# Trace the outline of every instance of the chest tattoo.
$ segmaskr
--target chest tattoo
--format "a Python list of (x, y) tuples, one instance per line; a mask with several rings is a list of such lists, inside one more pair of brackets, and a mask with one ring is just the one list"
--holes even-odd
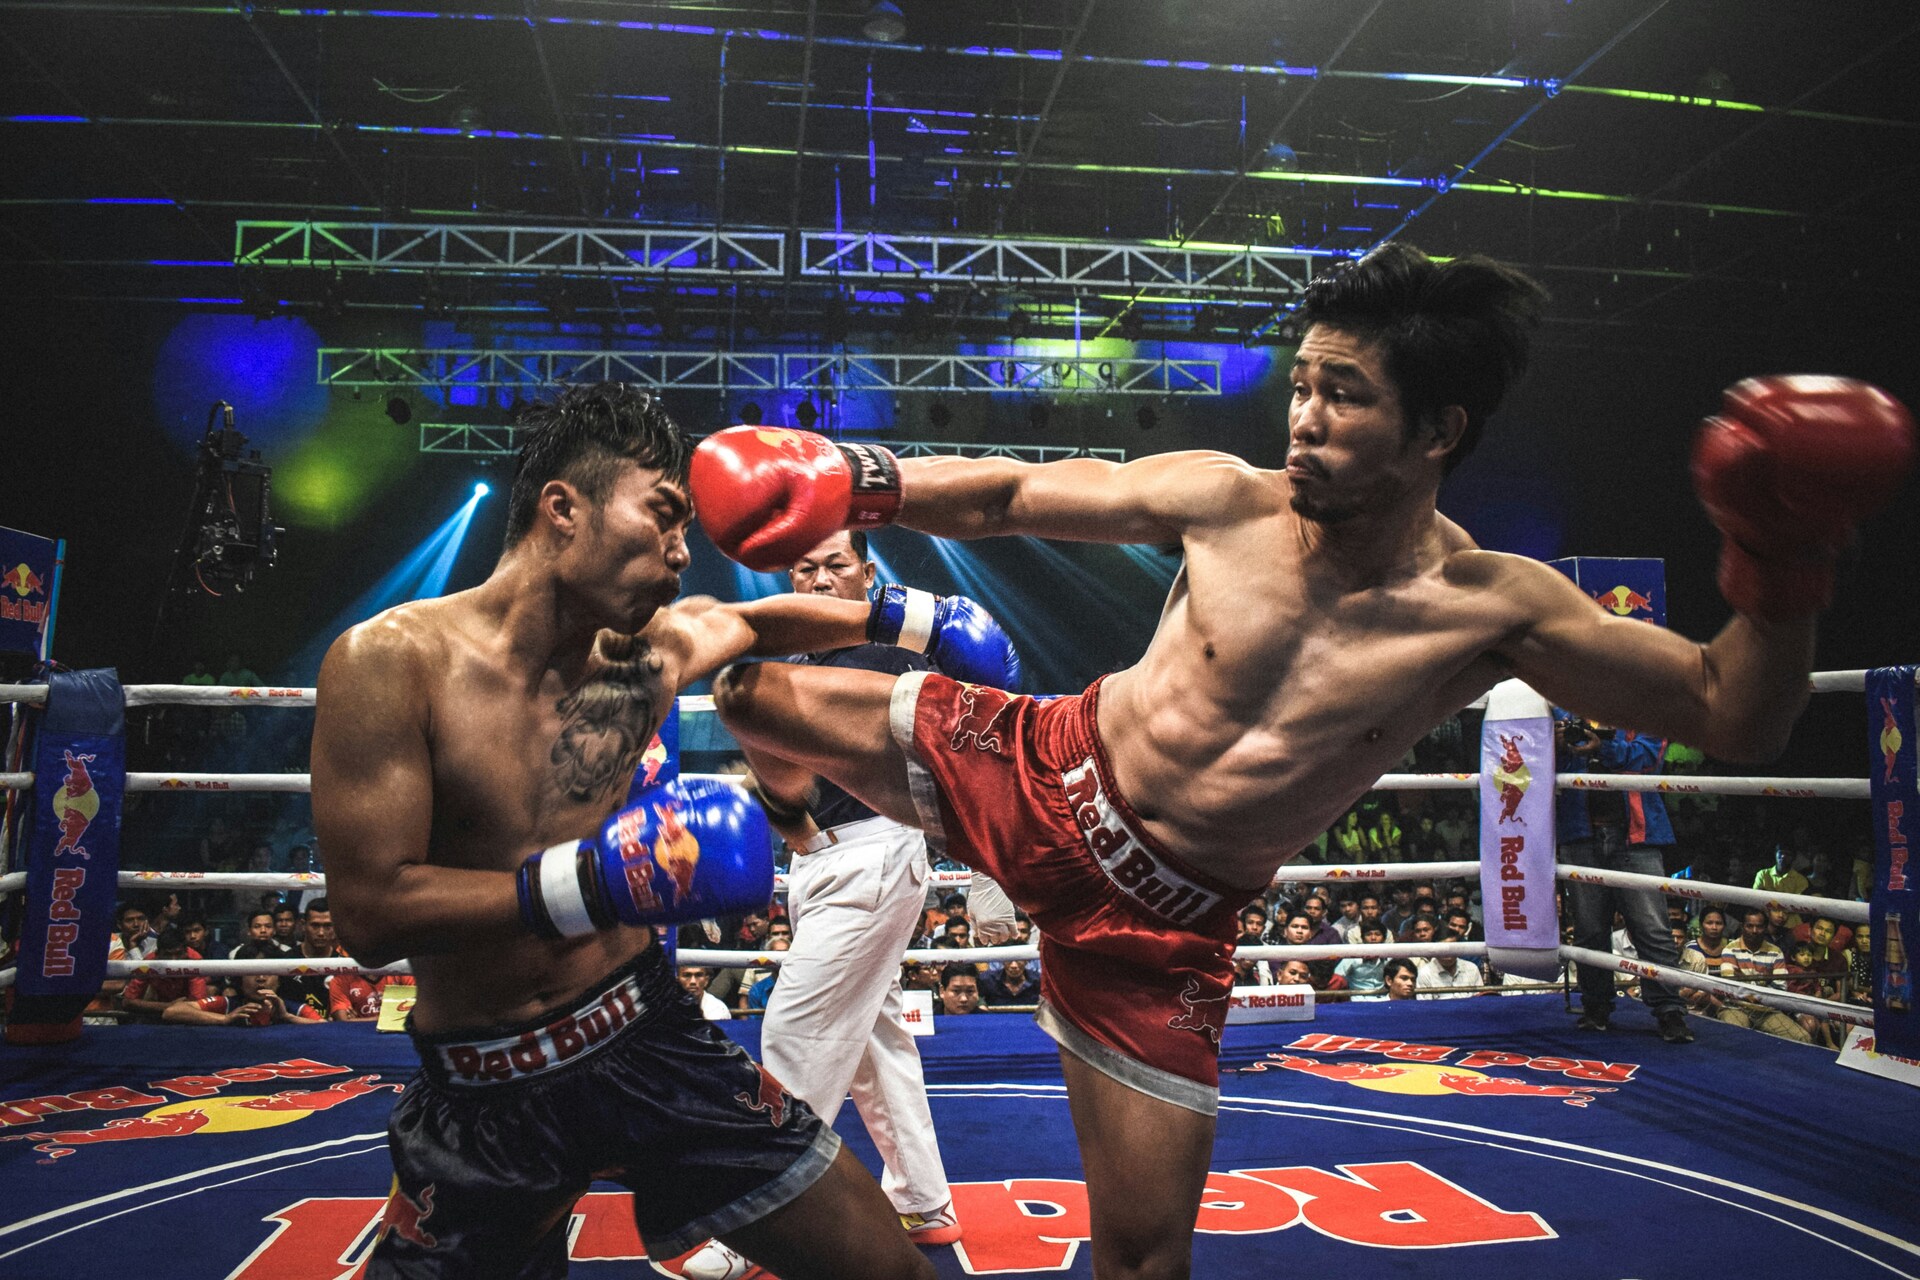
[(630, 778), (651, 737), (661, 696), (662, 663), (646, 642), (632, 636), (604, 642), (598, 651), (605, 660), (581, 686), (556, 704), (563, 723), (550, 753), (556, 787), (570, 800), (583, 803), (598, 798), (614, 784)]

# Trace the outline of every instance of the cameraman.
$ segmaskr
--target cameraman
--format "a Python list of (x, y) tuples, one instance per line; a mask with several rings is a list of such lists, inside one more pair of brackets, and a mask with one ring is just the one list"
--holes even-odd
[[(1561, 862), (1606, 870), (1666, 875), (1663, 850), (1675, 841), (1662, 798), (1654, 792), (1592, 792), (1569, 789), (1558, 793), (1557, 824)], [(1575, 881), (1566, 885), (1567, 906), (1573, 917), (1575, 946), (1598, 951), (1611, 951), (1613, 912), (1621, 912), (1631, 944), (1641, 960), (1672, 967), (1680, 965), (1661, 894), (1652, 890), (1626, 890)], [(1665, 740), (1596, 726), (1555, 708), (1560, 771), (1658, 775), (1662, 770)], [(1604, 1031), (1608, 1029), (1616, 987), (1614, 972), (1582, 964), (1577, 970), (1583, 1011), (1576, 1025), (1582, 1030)], [(1655, 1016), (1663, 1041), (1686, 1044), (1695, 1038), (1686, 1023), (1684, 1003), (1673, 989), (1655, 981), (1641, 980), (1641, 997)]]

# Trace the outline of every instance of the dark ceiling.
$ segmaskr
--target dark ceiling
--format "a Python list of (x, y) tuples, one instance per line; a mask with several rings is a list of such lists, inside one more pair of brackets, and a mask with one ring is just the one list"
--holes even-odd
[[(905, 33), (875, 41), (865, 0), (720, 4), (601, 0), (454, 0), (431, 11), (201, 4), (0, 3), (0, 52), (6, 57), (0, 250), (16, 300), (245, 299), (251, 308), (561, 307), (604, 316), (644, 341), (661, 285), (652, 279), (541, 281), (507, 272), (427, 276), (234, 269), (234, 222), (246, 219), (812, 229), (1267, 246), (1356, 253), (1396, 233), (1438, 255), (1482, 251), (1530, 265), (1556, 294), (1555, 322), (1596, 337), (1775, 324), (1781, 312), (1835, 325), (1904, 312), (1912, 290), (1920, 107), (1911, 69), (1920, 23), (1910, 5), (1829, 0), (1035, 0), (1019, 3), (900, 1)], [(805, 282), (709, 286), (686, 294), (694, 325), (746, 307), (765, 330), (822, 324), (836, 291)], [(957, 328), (1007, 313), (1005, 290), (983, 301), (932, 294), (925, 300)], [(851, 324), (892, 324), (902, 313), (855, 298)], [(1245, 307), (1204, 322), (1258, 334)], [(1109, 294), (1086, 304), (1111, 320), (1127, 303)], [(1060, 300), (1039, 299), (1042, 324)]]

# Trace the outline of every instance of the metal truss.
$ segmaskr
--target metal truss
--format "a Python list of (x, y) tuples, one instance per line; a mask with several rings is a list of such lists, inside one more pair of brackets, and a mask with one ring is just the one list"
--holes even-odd
[[(664, 275), (782, 280), (786, 273), (788, 236), (780, 232), (376, 222), (239, 221), (235, 230), (234, 264), (245, 267), (322, 268), (457, 274)], [(1144, 242), (1093, 242), (820, 231), (799, 233), (799, 276), (818, 280), (871, 281), (930, 286), (946, 283), (1042, 289), (1153, 290), (1157, 293), (1284, 300), (1300, 296), (1310, 279), (1313, 256), (1295, 251), (1252, 247), (1173, 247)]]
[(773, 391), (833, 395), (862, 392), (1081, 394), (1220, 396), (1223, 388), (1219, 360), (962, 355), (854, 355), (765, 352), (616, 352), (484, 349), (321, 348), (317, 380), (324, 385), (350, 387), (537, 387), (585, 381), (620, 381), (661, 388)]
[(795, 390), (824, 386), (837, 391), (1004, 392), (1143, 395), (1185, 394), (1211, 396), (1222, 395), (1220, 361), (1191, 359), (1129, 359), (995, 355), (790, 354), (784, 357), (787, 386)]
[(241, 221), (235, 225), (235, 266), (335, 268), (411, 272), (601, 275), (655, 275), (784, 278), (787, 236), (778, 232), (408, 223)]
[(1150, 289), (1154, 291), (1223, 296), (1298, 297), (1310, 281), (1312, 256), (1298, 252), (1263, 248), (1171, 247), (1142, 242), (1087, 242), (860, 233), (801, 232), (799, 269), (801, 276), (917, 283), (998, 284), (1028, 288), (1061, 287), (1112, 290)]
[[(974, 458), (1007, 458), (1030, 462), (1045, 462), (1077, 457), (1089, 457), (1124, 463), (1128, 455), (1124, 448), (1062, 445), (1036, 445), (889, 440), (881, 441), (899, 457), (960, 456)], [(493, 456), (510, 456), (519, 452), (521, 427), (508, 425), (421, 423), (419, 451), (423, 453)]]
[(619, 381), (660, 388), (782, 390), (781, 353), (700, 352), (684, 351), (617, 352), (552, 350), (478, 349), (322, 348), (318, 353), (318, 383), (344, 387), (451, 386), (478, 387), (533, 387), (582, 382)]

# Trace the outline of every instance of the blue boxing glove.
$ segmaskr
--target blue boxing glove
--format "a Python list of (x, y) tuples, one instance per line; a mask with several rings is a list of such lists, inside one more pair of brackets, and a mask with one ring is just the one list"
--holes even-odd
[(927, 654), (944, 674), (958, 680), (1003, 689), (1017, 689), (1020, 676), (1020, 659), (1008, 635), (982, 605), (964, 596), (944, 597), (894, 584), (883, 585), (870, 611), (866, 634), (872, 642), (894, 645)]
[(610, 817), (596, 839), (568, 841), (529, 856), (519, 869), (517, 883), (522, 921), (534, 934), (550, 938), (579, 936), (621, 925), (668, 923), (723, 915), (766, 906), (773, 896), (772, 842), (764, 812), (739, 788), (717, 780), (675, 781), (641, 791), (636, 803)]

